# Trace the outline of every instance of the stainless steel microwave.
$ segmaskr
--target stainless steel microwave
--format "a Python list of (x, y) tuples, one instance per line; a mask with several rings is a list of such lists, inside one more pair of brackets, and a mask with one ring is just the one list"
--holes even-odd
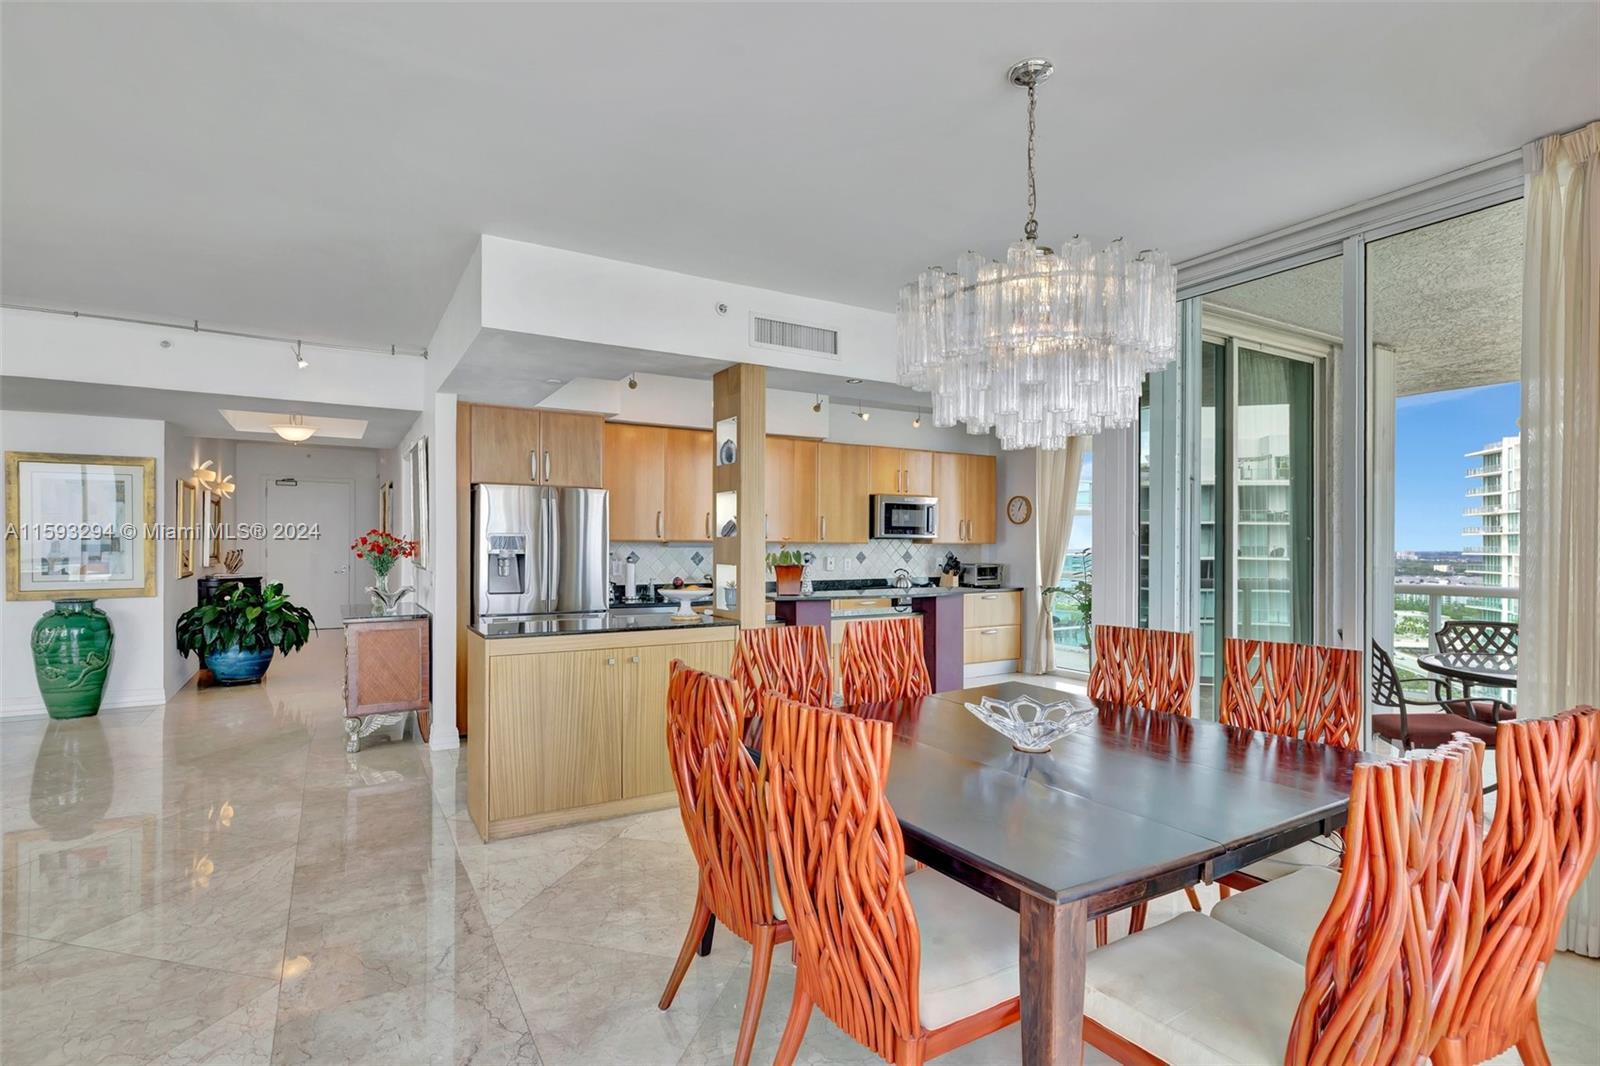
[(933, 497), (876, 494), (871, 496), (871, 536), (876, 539), (933, 540), (938, 534), (938, 499)]

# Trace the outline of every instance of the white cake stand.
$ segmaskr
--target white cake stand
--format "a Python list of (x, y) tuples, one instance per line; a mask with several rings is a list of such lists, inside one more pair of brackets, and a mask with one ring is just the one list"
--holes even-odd
[(676, 620), (695, 620), (698, 618), (690, 604), (710, 598), (711, 590), (703, 588), (663, 588), (658, 590), (661, 597), (677, 603), (677, 609), (672, 618)]

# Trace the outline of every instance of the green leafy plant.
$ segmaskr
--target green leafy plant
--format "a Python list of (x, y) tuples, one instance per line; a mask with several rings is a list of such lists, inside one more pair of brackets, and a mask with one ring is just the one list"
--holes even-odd
[(316, 627), (309, 611), (292, 603), (284, 594), (282, 583), (267, 585), (260, 593), (242, 584), (223, 585), (224, 595), (214, 602), (192, 608), (180, 615), (176, 625), (177, 648), (186, 657), (192, 652), (203, 660), (206, 654), (231, 650), (258, 651), (273, 647), (286, 655), (303, 647)]
[(778, 566), (793, 566), (798, 567), (804, 565), (803, 552), (793, 549), (783, 549), (776, 552), (766, 553), (765, 560), (767, 568), (775, 572)]

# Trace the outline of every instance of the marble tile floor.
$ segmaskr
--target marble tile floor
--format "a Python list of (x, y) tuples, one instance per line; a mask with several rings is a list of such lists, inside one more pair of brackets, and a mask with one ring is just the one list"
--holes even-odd
[[(708, 958), (696, 960), (670, 1012), (654, 1006), (688, 918), (695, 872), (674, 810), (634, 816), (484, 845), (464, 813), (465, 760), (412, 743), (378, 744), (346, 756), (339, 717), (341, 637), (320, 635), (304, 653), (276, 662), (262, 687), (183, 692), (162, 707), (110, 712), (79, 722), (0, 720), (0, 1060), (11, 1066), (106, 1063), (549, 1063), (726, 1063), (731, 1057), (750, 965), (746, 945), (723, 933)], [(1554, 962), (1542, 998), (1548, 1046), (1557, 1063), (1593, 1063), (1600, 1043), (1600, 963), (1562, 954)], [(754, 1061), (770, 1061), (781, 1031), (794, 974), (780, 951), (764, 1010)], [(817, 1015), (800, 1054), (807, 1063), (868, 1063), (876, 1060)], [(1016, 1063), (1020, 1048), (1013, 1028), (940, 1059), (961, 1064)], [(1152, 922), (1184, 905), (1180, 896), (1152, 905)]]

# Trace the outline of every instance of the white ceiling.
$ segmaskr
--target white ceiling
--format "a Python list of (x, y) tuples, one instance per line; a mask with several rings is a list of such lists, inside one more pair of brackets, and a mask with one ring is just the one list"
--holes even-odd
[[(259, 398), (34, 378), (11, 375), (0, 377), (0, 398), (4, 409), (112, 416), (167, 421), (193, 437), (276, 443), (282, 442), (268, 426), (254, 432), (236, 430), (222, 412), (249, 412), (267, 402)], [(418, 415), (416, 411), (360, 407), (332, 404), (285, 402), (281, 411), (265, 412), (287, 422), (287, 415), (300, 414), (310, 423), (347, 427), (354, 420), (365, 427), (358, 437), (317, 435), (317, 444), (378, 448), (396, 448)]]
[(1001, 78), (1008, 63), (1029, 53), (1053, 57), (1059, 69), (1039, 101), (1042, 236), (1119, 236), (1186, 257), (1483, 159), (1600, 115), (1600, 4), (543, 5), (80, 5), (0, 5), (4, 215), (0, 239), (5, 300), (163, 317), (332, 340), (423, 345), (481, 232), (887, 310), (901, 281), (971, 245), (997, 254), (1022, 223), (1022, 97)]

